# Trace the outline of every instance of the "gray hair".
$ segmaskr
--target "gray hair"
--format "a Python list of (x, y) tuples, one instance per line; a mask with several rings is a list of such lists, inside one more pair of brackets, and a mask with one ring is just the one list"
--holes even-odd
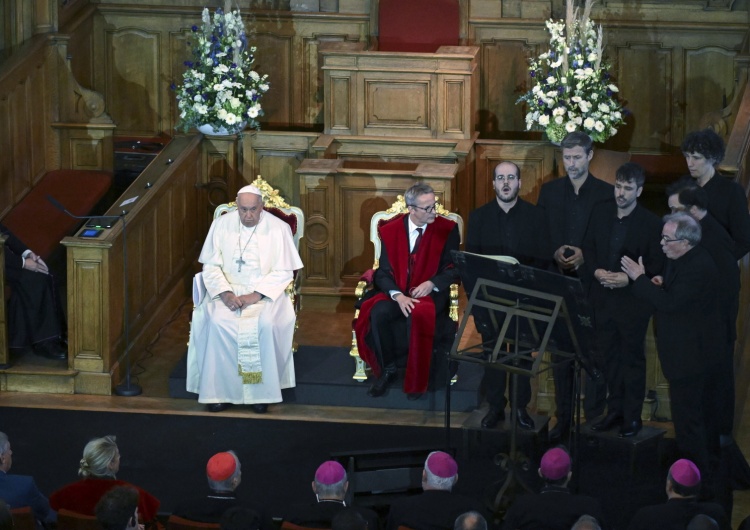
[(9, 439), (7, 435), (5, 433), (1, 432), (0, 432), (0, 456), (5, 454), (5, 453), (8, 449), (10, 445)]
[(104, 437), (93, 439), (86, 444), (80, 464), (78, 474), (84, 478), (91, 477), (114, 477), (109, 465), (117, 455), (118, 449), (116, 443), (116, 437), (113, 435), (108, 435)]
[(315, 480), (315, 491), (318, 496), (324, 498), (331, 498), (342, 499), (345, 497), (346, 491), (347, 475), (345, 473), (343, 478), (339, 482), (332, 484), (323, 484)]
[(470, 511), (460, 515), (456, 520), (454, 526), (454, 530), (487, 530), (488, 528), (487, 522), (483, 515), (476, 511)]
[(434, 189), (428, 184), (424, 183), (417, 183), (412, 186), (406, 191), (404, 196), (405, 200), (407, 206), (415, 205), (416, 200), (419, 196), (434, 193)]
[(667, 215), (663, 218), (664, 223), (676, 223), (675, 238), (678, 239), (686, 239), (692, 248), (700, 243), (702, 236), (702, 232), (700, 224), (693, 217), (686, 213), (682, 212), (678, 212), (673, 214)]
[(232, 491), (234, 490), (233, 480), (241, 473), (241, 464), (236, 454), (233, 450), (226, 451), (233, 456), (235, 461), (235, 469), (231, 476), (222, 481), (216, 481), (207, 477), (209, 488), (215, 491), (223, 492)]
[(582, 515), (574, 524), (571, 528), (571, 530), (602, 530), (596, 518), (592, 516), (588, 515)]

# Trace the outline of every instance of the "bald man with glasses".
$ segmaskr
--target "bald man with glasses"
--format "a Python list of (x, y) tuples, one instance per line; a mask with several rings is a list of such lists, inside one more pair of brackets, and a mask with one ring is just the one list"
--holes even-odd
[(650, 280), (646, 275), (642, 257), (636, 261), (625, 255), (621, 260), (622, 269), (632, 281), (633, 295), (649, 302), (655, 309), (658, 354), (663, 372), (670, 385), (670, 401), (676, 441), (680, 455), (695, 462), (704, 477), (711, 478), (710, 451), (713, 439), (718, 439), (718, 435), (711, 432), (713, 421), (708, 377), (719, 357), (711, 353), (720, 346), (718, 332), (720, 325), (716, 279), (719, 273), (713, 260), (707, 251), (699, 245), (702, 235), (700, 224), (686, 212), (665, 216), (661, 236), (662, 250), (668, 259), (663, 276), (657, 276)]

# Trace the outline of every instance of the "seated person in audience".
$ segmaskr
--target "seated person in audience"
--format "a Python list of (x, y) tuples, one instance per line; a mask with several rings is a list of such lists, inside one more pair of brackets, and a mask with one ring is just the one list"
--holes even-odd
[(427, 391), (433, 357), (433, 347), (437, 334), (452, 328), (447, 326), (450, 298), (449, 287), (459, 276), (452, 262), (451, 250), (458, 250), (460, 238), (457, 223), (437, 215), (435, 193), (429, 185), (419, 182), (405, 192), (405, 201), (410, 214), (399, 215), (379, 228), (382, 243), (378, 267), (375, 272), (373, 294), (362, 303), (355, 327), (358, 349), (362, 358), (370, 367), (377, 378), (368, 391), (371, 397), (381, 397), (397, 377), (397, 359), (406, 357), (406, 370), (403, 388), (409, 399), (417, 399)]
[(487, 530), (488, 526), (487, 522), (483, 515), (475, 511), (469, 511), (459, 516), (456, 520), (454, 526), (454, 530)]
[(583, 514), (592, 516), (603, 525), (603, 513), (599, 500), (588, 496), (572, 494), (567, 486), (572, 476), (570, 455), (563, 449), (558, 447), (547, 451), (541, 459), (539, 473), (545, 484), (539, 494), (529, 494), (518, 496), (507, 512), (501, 530), (536, 530), (543, 528), (550, 530), (569, 530)]
[(333, 516), (331, 523), (331, 530), (368, 530), (369, 526), (367, 521), (355, 508), (345, 508)]
[(120, 455), (115, 436), (109, 435), (102, 438), (96, 438), (87, 443), (84, 449), (78, 473), (82, 478), (59, 489), (50, 496), (50, 503), (54, 510), (66, 509), (84, 515), (95, 516), (95, 508), (97, 503), (104, 494), (113, 488), (119, 486), (131, 486), (139, 492), (138, 512), (142, 523), (151, 523), (155, 521), (160, 503), (158, 499), (143, 489), (125, 481), (116, 479), (116, 475), (120, 467)]
[[(717, 522), (712, 518), (704, 514), (699, 514), (692, 518), (690, 522), (686, 528), (686, 530), (720, 530)], [(742, 530), (739, 527), (738, 530)]]
[(66, 328), (62, 304), (55, 285), (55, 281), (44, 261), (17, 238), (5, 227), (0, 224), (0, 233), (8, 236), (5, 245), (5, 279), (12, 291), (8, 305), (8, 345), (13, 350), (21, 351), (30, 348), (38, 355), (52, 359), (62, 360), (67, 358), (67, 350), (63, 343)]
[(285, 291), (295, 271), (303, 267), (289, 225), (264, 209), (261, 191), (255, 186), (249, 185), (240, 189), (236, 197), (237, 209), (214, 219), (198, 260), (203, 264), (202, 281), (205, 286), (205, 295), (193, 314), (190, 343), (188, 347), (187, 391), (199, 394), (199, 403), (205, 403), (210, 412), (219, 412), (234, 404), (248, 404), (255, 413), (266, 413), (269, 403), (282, 402), (282, 389), (296, 386), (292, 348), (296, 316), (291, 302)]
[(220, 530), (259, 530), (261, 519), (256, 511), (240, 506), (235, 506), (226, 510), (222, 516), (220, 522)]
[(597, 520), (593, 517), (588, 515), (582, 515), (571, 528), (571, 530), (601, 530)]
[(174, 515), (193, 521), (209, 523), (218, 523), (221, 519), (223, 514), (230, 508), (244, 504), (237, 499), (236, 491), (241, 482), (242, 475), (240, 462), (234, 451), (216, 453), (208, 461), (206, 467), (206, 475), (209, 490), (205, 495), (180, 502), (173, 511)]
[(0, 431), (0, 499), (4, 500), (11, 509), (30, 506), (36, 519), (42, 523), (50, 523), (56, 520), (56, 513), (51, 510), (49, 500), (39, 491), (32, 476), (8, 474), (12, 464), (12, 451), (8, 436)]
[(11, 512), (9, 506), (0, 498), (0, 530), (13, 530), (13, 521)]
[[(291, 506), (284, 516), (285, 521), (302, 526), (316, 528), (331, 528), (333, 517), (346, 508), (345, 498), (349, 485), (346, 472), (342, 465), (335, 461), (326, 461), (317, 468), (312, 485), (312, 490), (316, 498), (316, 502)], [(379, 527), (377, 514), (371, 510), (352, 506), (367, 522), (370, 530), (377, 530)]]
[(628, 527), (629, 530), (670, 530), (685, 529), (692, 519), (699, 514), (708, 515), (718, 523), (721, 530), (730, 530), (730, 523), (722, 507), (714, 502), (699, 502), (698, 498), (701, 488), (701, 475), (699, 469), (692, 461), (685, 459), (679, 459), (670, 467), (666, 481), (666, 492), (668, 499), (666, 503), (642, 508), (636, 512)]
[(387, 530), (396, 530), (402, 525), (417, 530), (453, 530), (457, 518), (462, 514), (472, 510), (484, 514), (483, 504), (474, 498), (451, 492), (458, 479), (458, 467), (456, 461), (447, 453), (440, 451), (434, 451), (427, 456), (422, 475), (422, 494), (398, 499), (391, 505), (387, 520)]
[(138, 507), (139, 495), (137, 490), (131, 487), (125, 486), (120, 486), (111, 489), (103, 495), (95, 507), (96, 518), (103, 530), (138, 530)]

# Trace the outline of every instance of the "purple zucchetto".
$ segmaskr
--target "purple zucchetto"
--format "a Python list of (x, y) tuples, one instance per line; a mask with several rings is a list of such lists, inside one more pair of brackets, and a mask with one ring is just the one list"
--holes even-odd
[(442, 478), (450, 478), (456, 475), (458, 471), (458, 467), (456, 461), (447, 453), (440, 451), (435, 451), (427, 459), (425, 466), (433, 475)]
[(570, 472), (571, 462), (570, 457), (567, 452), (559, 448), (552, 448), (543, 455), (540, 465), (540, 471), (543, 477), (549, 480), (559, 480), (565, 477)]
[(346, 472), (343, 466), (339, 463), (335, 461), (326, 461), (317, 468), (315, 475), (315, 481), (320, 484), (327, 485), (332, 485), (341, 482), (346, 476)]
[(679, 459), (671, 466), (669, 472), (674, 482), (685, 487), (691, 488), (701, 483), (701, 475), (697, 466), (691, 461), (687, 459)]

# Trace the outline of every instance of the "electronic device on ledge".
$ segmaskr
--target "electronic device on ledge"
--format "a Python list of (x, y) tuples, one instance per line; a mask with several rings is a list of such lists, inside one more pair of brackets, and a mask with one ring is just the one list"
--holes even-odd
[(86, 228), (80, 233), (79, 237), (86, 238), (94, 238), (99, 237), (99, 236), (103, 231), (102, 229), (92, 228)]
[[(107, 217), (96, 217), (91, 219), (86, 223), (86, 227), (89, 228), (100, 229), (105, 228), (109, 229), (118, 221), (119, 217), (115, 216), (111, 216)], [(90, 236), (83, 236), (86, 237), (92, 237)]]

